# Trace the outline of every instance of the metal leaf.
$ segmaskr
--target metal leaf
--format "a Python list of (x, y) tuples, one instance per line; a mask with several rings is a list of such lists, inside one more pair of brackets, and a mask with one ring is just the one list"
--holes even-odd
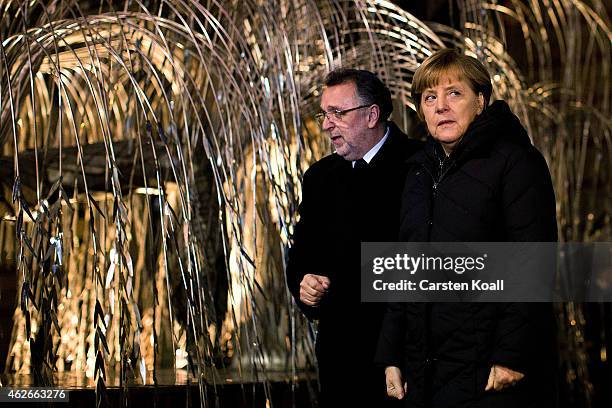
[(70, 212), (74, 212), (74, 209), (71, 203), (70, 204), (70, 199), (68, 195), (64, 189), (62, 185), (60, 185), (59, 188), (61, 201), (65, 203), (68, 207), (70, 211)]
[(51, 310), (49, 314), (51, 316), (52, 320), (53, 323), (58, 333), (62, 331), (58, 322), (56, 313), (52, 310)]
[(12, 201), (14, 204), (21, 195), (21, 189), (19, 176), (16, 176), (14, 180), (12, 192)]
[(38, 256), (37, 252), (34, 249), (29, 239), (26, 235), (25, 232), (23, 232), (21, 238), (22, 242), (24, 242), (34, 257), (37, 258)]
[(26, 312), (27, 310), (27, 301), (29, 297), (29, 282), (25, 281), (22, 285), (20, 300), (20, 305), (22, 312)]
[(104, 313), (100, 303), (97, 299), (96, 302), (94, 312), (94, 324), (96, 325), (100, 324), (104, 325)]
[(88, 194), (88, 197), (90, 202), (96, 209), (102, 218), (104, 219), (106, 218), (104, 214), (98, 205), (98, 204), (95, 199), (90, 195), (92, 194)]
[(95, 341), (97, 344), (101, 343), (105, 350), (108, 355), (110, 353), (107, 342), (106, 337), (99, 327), (96, 328)]
[(139, 361), (140, 362), (139, 366), (139, 370), (143, 386), (144, 385), (146, 384), (146, 367), (145, 363), (144, 358), (140, 358)]
[(19, 240), (19, 238), (22, 234), (23, 222), (23, 212), (24, 211), (20, 210), (17, 217), (16, 226), (15, 228), (17, 240)]
[(21, 208), (23, 208), (28, 215), (31, 220), (34, 221), (35, 221), (34, 217), (32, 213), (29, 208), (29, 206), (25, 200), (21, 195), (19, 199)]
[(31, 335), (31, 320), (29, 311), (27, 311), (24, 313), (25, 317), (26, 334), (26, 338), (29, 339), (30, 339)]
[(62, 176), (60, 176), (49, 190), (48, 194), (47, 195), (47, 200), (49, 201), (53, 195), (58, 189), (61, 185), (62, 181)]
[[(98, 387), (102, 386), (103, 388), (104, 386), (104, 382), (99, 380), (104, 380), (106, 376), (105, 373), (105, 365), (103, 356), (101, 351), (98, 351), (96, 357), (94, 369), (94, 374), (95, 372), (97, 377), (98, 375)], [(99, 392), (98, 390), (97, 388), (97, 392)]]
[(107, 270), (106, 281), (104, 287), (108, 289), (110, 287), (114, 277), (114, 273), (116, 265), (113, 261), (111, 261), (109, 267), (108, 272)]

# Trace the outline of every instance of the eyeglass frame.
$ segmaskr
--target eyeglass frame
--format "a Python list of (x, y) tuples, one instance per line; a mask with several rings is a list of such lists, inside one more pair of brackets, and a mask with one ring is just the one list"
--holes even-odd
[(341, 110), (321, 111), (314, 116), (317, 122), (322, 125), (326, 117), (330, 121), (329, 115), (333, 114), (336, 121), (342, 121), (343, 116), (350, 112), (361, 109), (373, 106), (375, 104), (366, 104), (355, 107), (347, 109)]

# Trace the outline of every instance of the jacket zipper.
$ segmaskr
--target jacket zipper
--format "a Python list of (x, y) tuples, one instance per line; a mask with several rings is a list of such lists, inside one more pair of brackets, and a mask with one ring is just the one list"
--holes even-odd
[(452, 160), (444, 171), (444, 164), (445, 160), (439, 159), (438, 158), (439, 164), (438, 177), (436, 178), (427, 167), (425, 164), (421, 163), (422, 168), (429, 174), (433, 182), (434, 197), (438, 186), (442, 181), (443, 179), (453, 166), (455, 162)]
[[(452, 160), (444, 171), (444, 160), (438, 158), (439, 166), (438, 173), (438, 177), (436, 178), (423, 162), (421, 165), (430, 176), (433, 182), (432, 189), (432, 199), (435, 200), (437, 195), (437, 186), (441, 183), (443, 179), (453, 166), (455, 162)], [(429, 220), (426, 222), (428, 223), (427, 227), (428, 231), (427, 235), (430, 239), (433, 225), (433, 222), (431, 218), (433, 213), (433, 208), (430, 208)], [(431, 206), (433, 207), (434, 204), (432, 200)]]
[[(427, 303), (425, 306), (426, 323), (425, 342), (425, 360), (424, 364), (425, 368), (425, 393), (424, 397), (427, 403), (432, 400), (432, 388), (433, 386), (431, 377), (434, 363), (437, 359), (431, 355), (431, 334), (428, 329), (430, 327), (431, 311), (431, 304)], [(444, 168), (445, 160), (438, 158), (438, 175), (437, 180), (424, 163), (422, 166), (430, 176), (433, 182), (432, 189), (433, 200), (436, 199), (437, 191), (438, 186), (454, 164), (454, 160), (450, 162), (445, 171)], [(431, 218), (433, 214), (433, 208), (430, 208), (430, 218), (428, 221), (428, 236), (430, 240), (433, 224)], [(435, 205), (432, 200), (431, 206)]]
[(453, 166), (456, 162), (448, 157), (447, 158), (450, 162), (444, 171), (444, 164), (446, 160), (445, 158), (444, 160), (439, 158), (439, 175), (438, 180), (435, 184), (437, 188), (437, 186), (443, 179)]

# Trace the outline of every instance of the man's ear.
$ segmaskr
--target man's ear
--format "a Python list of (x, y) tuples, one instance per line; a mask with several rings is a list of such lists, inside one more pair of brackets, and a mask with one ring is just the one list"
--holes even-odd
[(369, 107), (368, 120), (368, 128), (372, 129), (376, 127), (380, 123), (381, 119), (381, 111), (379, 106), (375, 104), (373, 104), (373, 105)]

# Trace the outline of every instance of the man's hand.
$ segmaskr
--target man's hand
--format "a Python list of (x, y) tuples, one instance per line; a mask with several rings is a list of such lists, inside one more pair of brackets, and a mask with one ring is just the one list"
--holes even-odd
[(399, 399), (403, 399), (407, 390), (407, 385), (405, 382), (402, 386), (402, 381), (401, 372), (399, 368), (394, 366), (389, 366), (385, 368), (386, 386), (387, 395), (394, 398)]
[(486, 391), (492, 390), (499, 391), (503, 389), (514, 385), (524, 377), (524, 374), (499, 365), (493, 365), (491, 369), (487, 384), (485, 390)]
[(312, 274), (306, 274), (300, 284), (300, 300), (306, 305), (315, 307), (319, 305), (320, 301), (327, 291), (330, 285), (330, 281), (328, 277)]

